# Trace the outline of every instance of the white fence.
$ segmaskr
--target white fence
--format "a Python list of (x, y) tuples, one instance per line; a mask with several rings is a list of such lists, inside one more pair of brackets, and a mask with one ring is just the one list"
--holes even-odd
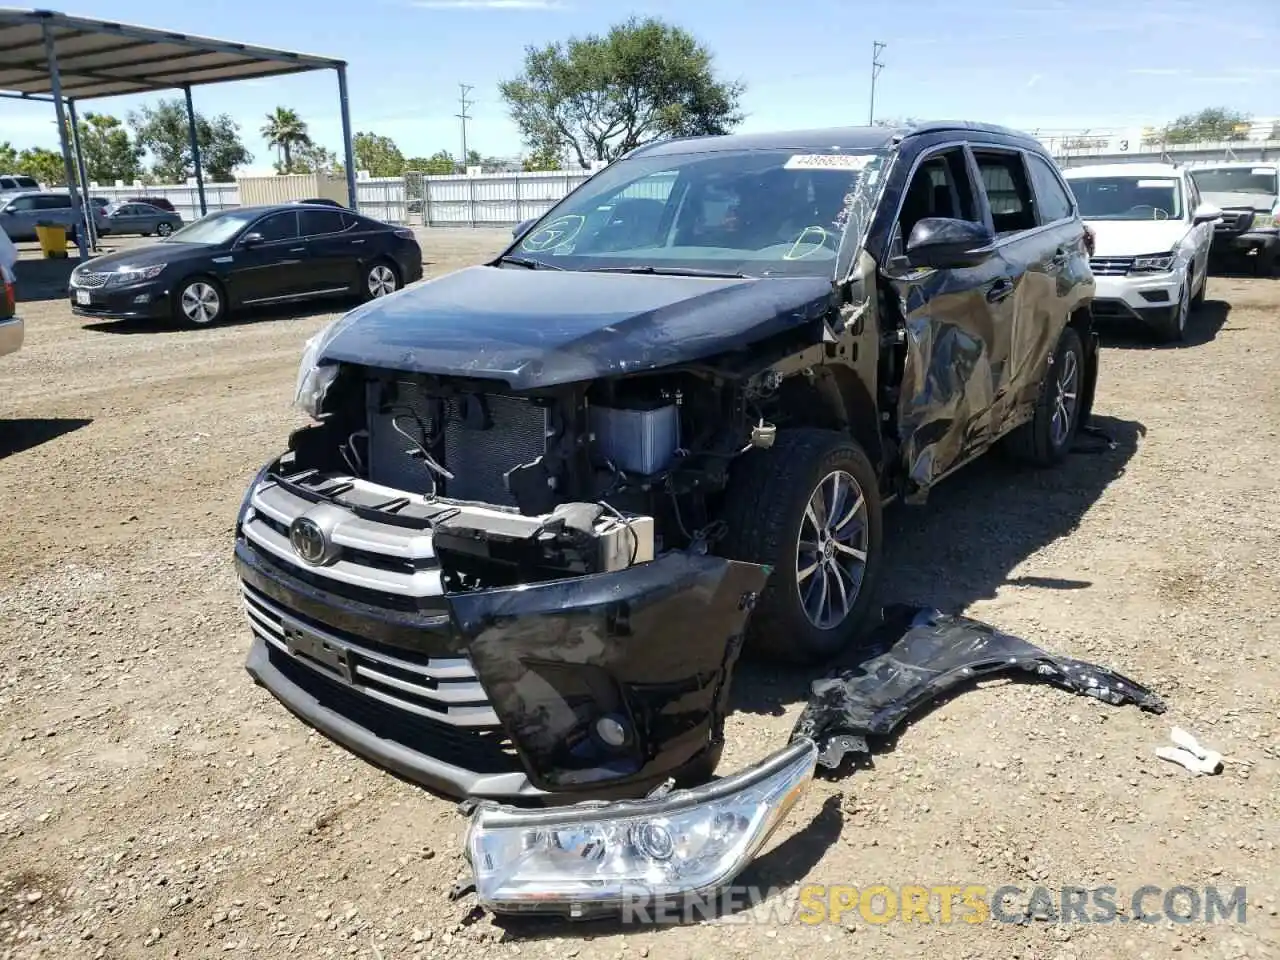
[[(589, 177), (587, 171), (430, 176), (412, 173), (402, 177), (357, 180), (357, 195), (360, 212), (387, 222), (431, 226), (509, 226), (544, 213), (556, 202)], [(1063, 167), (1085, 163), (1160, 160), (1186, 165), (1213, 160), (1232, 159), (1273, 162), (1280, 153), (1280, 141), (1185, 144), (1163, 148), (1125, 143), (1126, 154), (1108, 153), (1106, 144), (1078, 145), (1068, 141), (1046, 142)], [(90, 195), (114, 198), (164, 196), (187, 221), (199, 216), (198, 196), (194, 184), (144, 187), (94, 187)], [(237, 183), (206, 183), (207, 208), (210, 212), (239, 205)]]

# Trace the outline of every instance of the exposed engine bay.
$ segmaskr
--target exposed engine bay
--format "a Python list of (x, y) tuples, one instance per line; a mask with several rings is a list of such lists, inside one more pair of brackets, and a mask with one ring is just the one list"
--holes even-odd
[[(344, 365), (327, 392), (322, 422), (295, 433), (283, 469), (357, 478), (380, 488), (425, 497), (430, 508), (415, 507), (408, 512), (429, 525), (447, 593), (493, 588), (624, 569), (673, 548), (705, 553), (719, 533), (713, 520), (716, 495), (724, 488), (731, 460), (752, 446), (769, 447), (776, 428), (764, 418), (772, 406), (768, 390), (750, 390), (708, 371), (664, 371), (659, 375), (618, 378), (515, 394), (499, 383), (376, 370)], [(408, 497), (380, 504), (378, 518), (385, 521), (410, 507)]]

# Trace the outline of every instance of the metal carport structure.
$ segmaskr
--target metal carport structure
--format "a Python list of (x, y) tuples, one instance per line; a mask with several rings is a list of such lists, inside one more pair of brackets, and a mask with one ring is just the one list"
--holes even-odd
[(92, 217), (85, 218), (80, 194), (89, 188), (82, 158), (78, 167), (73, 157), (79, 157), (76, 106), (78, 100), (180, 89), (185, 95), (189, 137), (202, 216), (207, 211), (191, 88), (195, 86), (327, 69), (337, 72), (349, 205), (357, 207), (356, 184), (345, 61), (42, 10), (0, 8), (0, 97), (54, 103), (67, 182), (75, 212), (86, 228), (75, 231), (81, 259), (87, 255), (86, 233), (92, 230)]

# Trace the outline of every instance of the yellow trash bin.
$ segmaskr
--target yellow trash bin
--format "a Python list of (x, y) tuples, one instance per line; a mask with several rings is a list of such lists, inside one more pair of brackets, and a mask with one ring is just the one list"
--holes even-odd
[(67, 233), (66, 227), (62, 225), (49, 223), (38, 223), (35, 228), (43, 256), (49, 258), (66, 257)]

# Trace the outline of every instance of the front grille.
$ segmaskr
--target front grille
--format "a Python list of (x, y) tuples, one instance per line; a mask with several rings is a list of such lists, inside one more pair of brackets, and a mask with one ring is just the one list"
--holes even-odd
[(105, 286), (109, 280), (110, 274), (104, 273), (88, 272), (86, 271), (79, 274), (74, 277), (73, 282), (74, 286), (89, 289), (96, 289)]
[(498, 730), (478, 730), (459, 728), (389, 707), (357, 692), (350, 687), (308, 667), (272, 645), (269, 649), (270, 663), (290, 681), (328, 708), (380, 738), (469, 771), (482, 774), (498, 774), (520, 769), (520, 764), (508, 739)]
[(1255, 214), (1253, 210), (1224, 210), (1220, 220), (1215, 223), (1215, 233), (1226, 234), (1236, 234), (1246, 232), (1252, 224)]
[(1120, 276), (1127, 275), (1135, 259), (1131, 257), (1092, 257), (1090, 261), (1091, 272), (1096, 276)]
[[(434, 492), (455, 499), (514, 507), (515, 500), (506, 488), (504, 474), (517, 466), (530, 462), (545, 453), (549, 418), (547, 408), (529, 400), (496, 395), (483, 396), (483, 409), (467, 407), (478, 402), (474, 397), (450, 397), (437, 400), (426, 395), (418, 381), (405, 380), (394, 384), (395, 396), (389, 406), (382, 406), (379, 385), (371, 384), (369, 398), (369, 479), (394, 489), (420, 493)], [(417, 448), (418, 442), (439, 436), (443, 441), (442, 465), (454, 476), (451, 480), (433, 473)]]
[(451, 727), (483, 730), (498, 730), (498, 721), (469, 661), (464, 657), (429, 657), (413, 651), (387, 647), (316, 622), (297, 612), (288, 610), (242, 580), (243, 605), (253, 633), (286, 658), (370, 700), (401, 713)]

